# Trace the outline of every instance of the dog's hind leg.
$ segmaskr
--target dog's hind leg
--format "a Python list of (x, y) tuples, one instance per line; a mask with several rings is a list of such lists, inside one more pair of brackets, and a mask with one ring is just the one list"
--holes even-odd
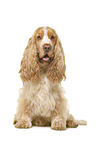
[(88, 123), (86, 121), (82, 120), (75, 120), (73, 116), (74, 115), (69, 115), (69, 118), (67, 119), (66, 126), (68, 128), (75, 128), (79, 126), (77, 125), (86, 125)]

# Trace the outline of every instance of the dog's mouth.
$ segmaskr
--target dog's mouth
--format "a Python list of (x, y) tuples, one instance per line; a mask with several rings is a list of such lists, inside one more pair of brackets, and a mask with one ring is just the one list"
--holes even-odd
[(49, 61), (50, 59), (50, 58), (47, 54), (41, 59), (44, 61)]
[(53, 57), (49, 57), (48, 54), (46, 54), (41, 58), (40, 59), (39, 54), (38, 52), (39, 61), (42, 62), (51, 62), (53, 59)]

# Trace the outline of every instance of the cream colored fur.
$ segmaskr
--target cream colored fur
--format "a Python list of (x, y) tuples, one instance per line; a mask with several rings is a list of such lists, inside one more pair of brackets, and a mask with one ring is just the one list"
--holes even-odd
[(61, 115), (65, 116), (63, 117), (67, 119), (68, 113), (67, 105), (67, 101), (64, 95), (65, 94), (64, 90), (61, 86), (60, 83), (53, 83), (49, 81), (46, 77), (47, 76), (42, 76), (42, 78), (40, 82), (33, 83), (30, 81), (24, 82), (24, 86), (23, 87), (20, 91), (20, 95), (18, 103), (19, 103), (18, 105), (17, 112), (16, 117), (15, 115), (16, 120), (20, 120), (22, 117), (22, 112), (23, 112), (25, 116), (26, 112), (25, 108), (23, 108), (23, 106), (24, 105), (21, 103), (25, 101), (28, 105), (28, 109), (30, 109), (30, 120), (27, 122), (31, 122), (28, 124), (31, 124), (32, 119), (33, 119), (37, 116), (45, 117), (49, 119), (51, 121), (53, 113), (55, 109), (56, 103), (58, 100), (63, 99), (64, 101), (64, 107), (61, 109), (64, 109), (64, 114)]

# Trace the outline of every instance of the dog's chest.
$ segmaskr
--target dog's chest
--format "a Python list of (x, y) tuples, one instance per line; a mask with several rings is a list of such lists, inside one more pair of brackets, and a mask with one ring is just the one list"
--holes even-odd
[(54, 93), (54, 89), (50, 83), (49, 80), (46, 79), (46, 77), (44, 77), (39, 84), (30, 84), (29, 99), (30, 97), (32, 112), (32, 116), (39, 116), (50, 117), (52, 112), (55, 108), (56, 100), (58, 96), (56, 92), (56, 90)]

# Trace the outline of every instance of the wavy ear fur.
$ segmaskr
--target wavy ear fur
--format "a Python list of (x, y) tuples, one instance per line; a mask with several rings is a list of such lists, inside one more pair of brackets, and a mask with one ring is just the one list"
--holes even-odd
[(47, 78), (51, 81), (55, 83), (60, 83), (64, 77), (64, 79), (66, 79), (65, 70), (66, 70), (65, 59), (65, 58), (62, 46), (60, 41), (58, 38), (55, 48), (54, 59), (52, 63), (51, 62), (51, 66), (50, 66), (47, 74)]
[(20, 75), (23, 82), (25, 81), (29, 81), (28, 80), (33, 82), (37, 80), (39, 80), (40, 76), (40, 69), (36, 59), (37, 59), (36, 54), (37, 56), (36, 51), (36, 47), (35, 43), (34, 36), (30, 38), (27, 46), (23, 55), (23, 58), (21, 62), (21, 67), (19, 73), (20, 71)]

